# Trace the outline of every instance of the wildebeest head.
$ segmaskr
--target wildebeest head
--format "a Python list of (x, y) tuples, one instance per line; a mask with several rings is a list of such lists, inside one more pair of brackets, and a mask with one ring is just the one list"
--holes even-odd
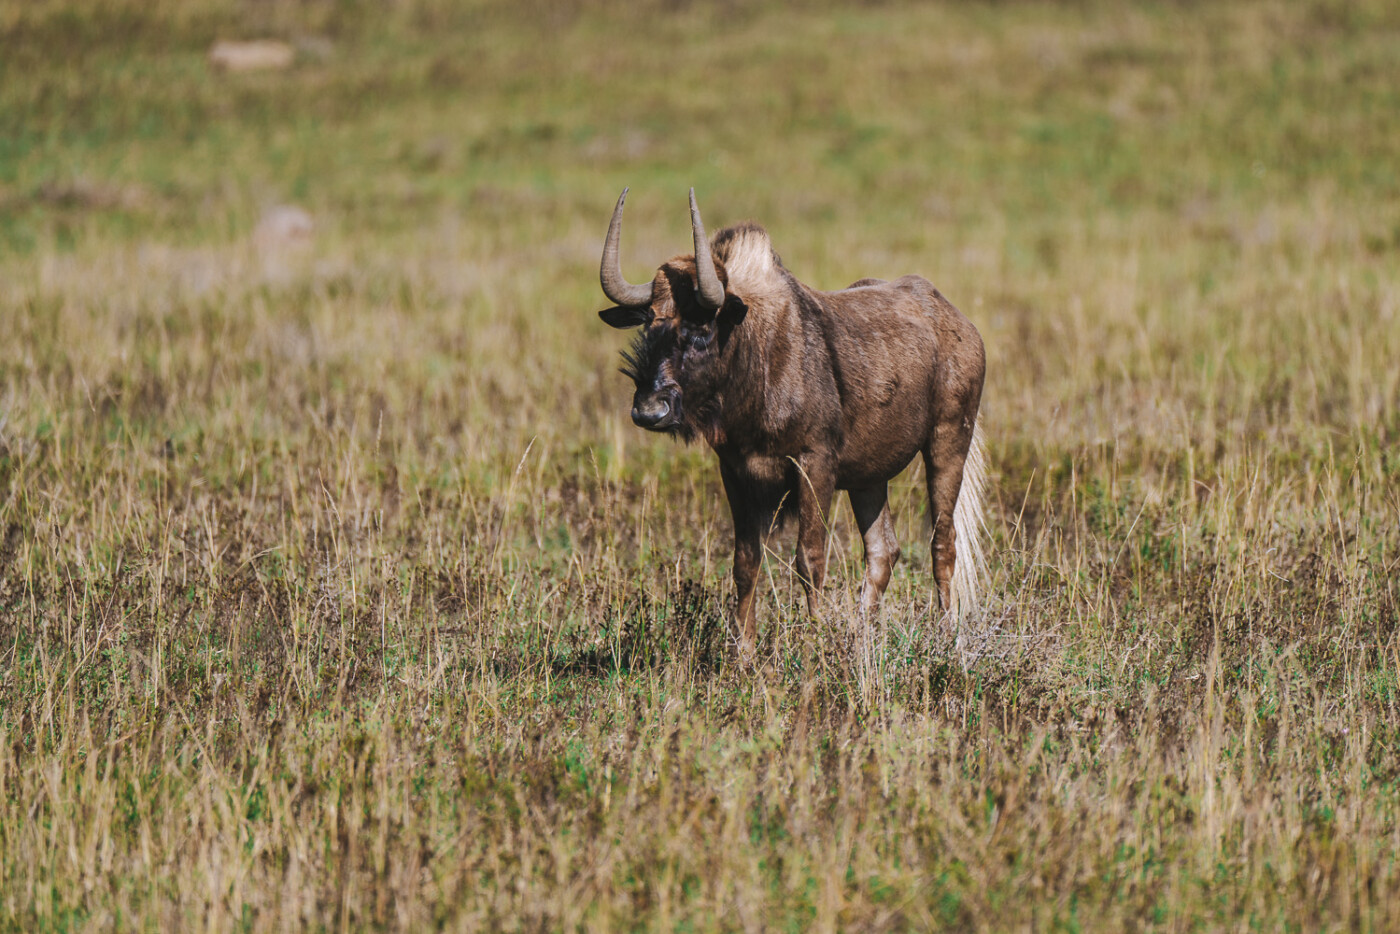
[(662, 264), (649, 284), (633, 285), (622, 277), (619, 258), (620, 226), (627, 188), (616, 203), (603, 253), (600, 276), (604, 294), (617, 305), (599, 312), (600, 318), (615, 328), (641, 327), (629, 351), (624, 352), (624, 373), (632, 378), (636, 387), (632, 410), (633, 421), (642, 428), (691, 439), (703, 429), (707, 408), (716, 402), (732, 331), (748, 311), (744, 301), (727, 291), (728, 275), (723, 264), (713, 259), (692, 188), (689, 195), (695, 254), (675, 257)]

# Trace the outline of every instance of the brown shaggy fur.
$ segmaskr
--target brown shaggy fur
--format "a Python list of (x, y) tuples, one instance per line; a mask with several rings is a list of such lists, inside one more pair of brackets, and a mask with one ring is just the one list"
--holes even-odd
[[(610, 308), (599, 314), (614, 327), (644, 325), (626, 358), (636, 389), (632, 417), (643, 427), (688, 439), (703, 438), (716, 452), (734, 520), (737, 599), (733, 629), (743, 652), (751, 652), (755, 637), (754, 601), (763, 535), (780, 508), (799, 517), (797, 569), (807, 590), (810, 612), (817, 611), (825, 570), (826, 529), (834, 490), (847, 490), (866, 547), (867, 573), (862, 595), (862, 612), (874, 611), (900, 553), (887, 505), (887, 483), (920, 454), (927, 467), (935, 577), (942, 608), (954, 609), (958, 578), (975, 579), (976, 568), (956, 569), (959, 550), (974, 564), (981, 552), (958, 547), (957, 535), (976, 536), (976, 522), (953, 522), (975, 429), (985, 370), (984, 348), (978, 330), (924, 278), (908, 275), (889, 282), (864, 278), (843, 291), (821, 292), (802, 284), (785, 268), (762, 227), (749, 223), (722, 229), (710, 240), (714, 264), (725, 289), (725, 304), (715, 313), (697, 303), (695, 257), (677, 256), (657, 269), (649, 306)], [(969, 501), (977, 512), (977, 489)]]

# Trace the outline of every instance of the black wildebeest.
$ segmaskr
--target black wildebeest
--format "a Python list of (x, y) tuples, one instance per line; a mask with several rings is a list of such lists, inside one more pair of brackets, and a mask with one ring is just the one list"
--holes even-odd
[(846, 489), (865, 545), (867, 570), (861, 597), (862, 615), (874, 612), (900, 553), (887, 503), (887, 484), (919, 454), (923, 455), (932, 520), (932, 556), (940, 606), (958, 619), (974, 608), (984, 560), (980, 546), (983, 464), (977, 418), (985, 371), (984, 345), (974, 325), (923, 278), (863, 279), (838, 292), (820, 292), (801, 283), (784, 267), (764, 228), (750, 222), (725, 228), (707, 240), (692, 188), (690, 198), (694, 253), (663, 262), (649, 284), (629, 284), (621, 274), (618, 245), (626, 188), (616, 203), (603, 252), (600, 275), (603, 292), (617, 305), (598, 313), (613, 328), (642, 327), (625, 359), (636, 388), (631, 416), (639, 427), (688, 439), (703, 438), (717, 454), (735, 529), (734, 577), (738, 596), (732, 625), (742, 654), (752, 653), (755, 635), (754, 601), (763, 533), (778, 512), (795, 512), (799, 521), (796, 568), (806, 590), (809, 612), (816, 614), (823, 582), (829, 509), (835, 490)]

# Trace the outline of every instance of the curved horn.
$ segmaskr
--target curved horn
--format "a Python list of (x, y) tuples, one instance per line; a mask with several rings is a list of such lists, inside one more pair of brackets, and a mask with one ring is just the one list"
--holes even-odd
[(620, 265), (620, 230), (624, 204), (629, 188), (624, 188), (616, 204), (610, 224), (602, 256), (600, 278), (602, 289), (607, 298), (621, 306), (645, 306), (653, 300), (653, 284), (635, 285), (627, 282), (623, 276)]
[(694, 242), (694, 254), (697, 267), (697, 298), (700, 304), (709, 311), (717, 311), (724, 304), (725, 290), (715, 270), (708, 241), (695, 197), (694, 189), (690, 188), (690, 205)]

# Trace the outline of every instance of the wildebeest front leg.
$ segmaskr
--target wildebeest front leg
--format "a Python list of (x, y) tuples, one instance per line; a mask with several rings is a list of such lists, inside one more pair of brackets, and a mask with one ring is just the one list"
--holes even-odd
[(866, 562), (866, 574), (860, 601), (860, 613), (863, 618), (869, 618), (877, 608), (890, 579), (893, 568), (901, 556), (887, 502), (887, 484), (863, 490), (851, 490), (849, 494), (853, 511), (864, 542)]
[(813, 454), (797, 459), (796, 491), (799, 521), (796, 568), (806, 591), (809, 615), (817, 616), (826, 568), (826, 547), (830, 506), (835, 487), (835, 470), (830, 458)]
[(944, 613), (954, 610), (951, 586), (956, 568), (956, 536), (954, 514), (961, 486), (964, 466), (971, 440), (971, 429), (962, 430), (961, 424), (940, 426), (933, 441), (924, 452), (930, 510), (933, 523), (931, 542), (934, 574), (938, 591), (940, 607)]
[(736, 602), (731, 631), (743, 659), (752, 658), (756, 641), (755, 596), (762, 555), (762, 517), (753, 507), (753, 498), (744, 486), (742, 479), (722, 464), (721, 475), (729, 501), (734, 525), (735, 541), (733, 575), (736, 587)]

